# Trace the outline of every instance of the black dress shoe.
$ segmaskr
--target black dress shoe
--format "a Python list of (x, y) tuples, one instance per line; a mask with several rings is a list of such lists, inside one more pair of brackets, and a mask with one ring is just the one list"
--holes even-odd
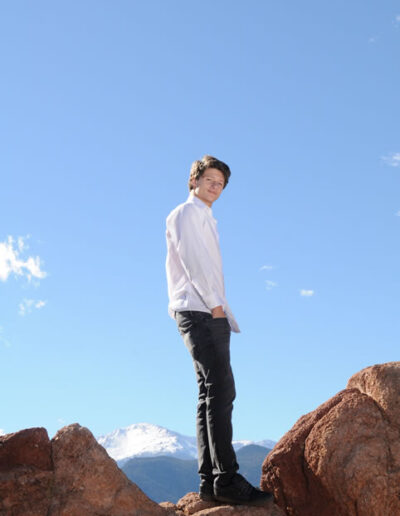
[(214, 485), (214, 496), (215, 500), (229, 504), (259, 506), (264, 506), (273, 499), (272, 493), (261, 491), (260, 489), (253, 487), (241, 474), (236, 474), (233, 478), (231, 483), (225, 486)]
[(201, 500), (206, 501), (215, 501), (213, 485), (213, 483), (208, 481), (202, 480), (199, 487), (199, 496)]

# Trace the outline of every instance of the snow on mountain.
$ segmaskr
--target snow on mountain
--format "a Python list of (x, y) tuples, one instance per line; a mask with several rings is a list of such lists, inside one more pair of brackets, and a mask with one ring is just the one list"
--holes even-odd
[(172, 456), (183, 459), (192, 459), (197, 457), (197, 451), (196, 438), (185, 436), (156, 425), (146, 423), (132, 424), (126, 428), (118, 429), (109, 434), (99, 437), (98, 441), (107, 451), (109, 455), (121, 464), (131, 458), (136, 457), (146, 457), (164, 455)]
[[(193, 459), (197, 458), (197, 446), (195, 437), (185, 436), (154, 424), (144, 423), (138, 423), (112, 432), (98, 438), (98, 442), (106, 449), (109, 455), (121, 465), (133, 457), (147, 457), (165, 455), (183, 459)], [(233, 442), (234, 449), (238, 450), (244, 446), (251, 444), (255, 444), (269, 448), (273, 448), (275, 442), (270, 440), (266, 440), (258, 442), (243, 440)]]
[(267, 440), (257, 441), (258, 442), (247, 440), (242, 440), (234, 441), (232, 442), (233, 446), (236, 451), (245, 446), (250, 445), (256, 445), (264, 447), (271, 449), (275, 446), (276, 442), (271, 440), (265, 439)]

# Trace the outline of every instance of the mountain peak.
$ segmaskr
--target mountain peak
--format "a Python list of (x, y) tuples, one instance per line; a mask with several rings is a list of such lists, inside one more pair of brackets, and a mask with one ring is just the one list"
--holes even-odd
[[(197, 458), (197, 442), (195, 437), (186, 436), (157, 425), (148, 423), (136, 423), (121, 429), (117, 429), (110, 433), (99, 437), (98, 441), (107, 451), (109, 455), (121, 465), (133, 457), (171, 456), (182, 459), (193, 459)], [(238, 450), (244, 446), (251, 444), (256, 444), (273, 449), (275, 442), (267, 440), (259, 442), (245, 440), (233, 442), (234, 449)]]
[(197, 455), (197, 446), (195, 438), (182, 435), (160, 426), (148, 423), (136, 423), (124, 428), (118, 429), (104, 436), (99, 437), (98, 441), (107, 451), (109, 455), (119, 462), (124, 462), (130, 458), (135, 457), (146, 457), (163, 455), (167, 455), (185, 459), (194, 459)]

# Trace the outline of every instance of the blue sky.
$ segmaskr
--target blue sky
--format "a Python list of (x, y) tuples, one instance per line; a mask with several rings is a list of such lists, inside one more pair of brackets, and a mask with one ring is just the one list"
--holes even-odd
[(191, 361), (172, 320), (168, 317), (165, 272), (165, 216), (187, 197), (187, 177), (192, 162), (208, 152), (229, 163), (233, 178), (213, 209), (219, 227), (228, 299), (243, 332), (232, 337), (232, 360), (237, 389), (234, 416), (234, 439), (279, 439), (299, 418), (345, 387), (348, 377), (365, 366), (399, 359), (400, 147), (400, 5), (393, 1), (286, 2), (253, 0), (248, 2), (134, 1), (20, 1), (3, 3), (0, 10), (0, 348), (2, 401), (0, 427), (6, 433), (33, 426), (45, 426), (51, 436), (65, 424), (80, 422), (97, 436), (136, 422), (155, 423), (188, 435), (195, 435), (196, 386)]

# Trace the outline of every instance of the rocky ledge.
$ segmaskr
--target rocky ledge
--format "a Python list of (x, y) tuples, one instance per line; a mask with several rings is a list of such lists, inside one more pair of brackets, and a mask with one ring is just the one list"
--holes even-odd
[(0, 437), (0, 516), (165, 516), (169, 515), (222, 516), (400, 516), (400, 361), (368, 367), (351, 377), (346, 388), (312, 412), (302, 417), (280, 441), (265, 459), (262, 471), (261, 488), (273, 492), (276, 504), (261, 508), (222, 505), (201, 501), (196, 493), (189, 493), (175, 505), (169, 502), (157, 504), (151, 500), (120, 471), (116, 463), (98, 443), (89, 430), (76, 424), (62, 428), (51, 441), (44, 428), (34, 428)]
[(224, 505), (216, 502), (207, 502), (200, 500), (200, 499), (197, 493), (189, 493), (179, 500), (176, 505), (169, 502), (164, 502), (159, 504), (172, 514), (183, 516), (226, 516), (285, 516), (285, 512), (275, 505), (272, 501), (264, 507), (253, 507), (237, 505), (235, 506)]

